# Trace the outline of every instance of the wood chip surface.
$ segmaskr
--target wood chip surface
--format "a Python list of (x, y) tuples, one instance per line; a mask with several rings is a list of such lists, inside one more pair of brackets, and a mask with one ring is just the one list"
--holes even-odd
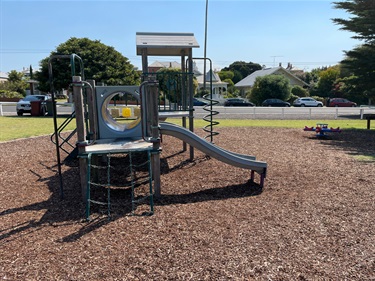
[[(189, 152), (182, 152), (182, 141), (163, 135), (163, 150), (161, 156), (162, 197), (155, 201), (155, 211), (153, 216), (129, 216), (129, 208), (114, 208), (110, 221), (99, 208), (93, 208), (90, 222), (85, 221), (85, 205), (82, 200), (77, 163), (62, 167), (65, 198), (61, 200), (55, 149), (48, 136), (0, 143), (0, 280), (375, 280), (375, 130), (346, 130), (327, 139), (317, 139), (313, 132), (305, 132), (301, 129), (253, 128), (221, 128), (215, 140), (216, 145), (234, 152), (253, 155), (269, 164), (264, 188), (260, 190), (258, 175), (254, 184), (249, 182), (250, 171), (230, 166), (211, 158), (196, 150), (194, 161), (189, 161)], [(122, 192), (113, 192), (113, 200), (130, 202)]]

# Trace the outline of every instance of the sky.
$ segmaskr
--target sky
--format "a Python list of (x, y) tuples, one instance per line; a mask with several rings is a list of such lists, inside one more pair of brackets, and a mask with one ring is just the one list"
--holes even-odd
[[(344, 58), (344, 50), (350, 50), (362, 42), (350, 38), (354, 35), (341, 29), (332, 22), (332, 18), (346, 18), (350, 16), (342, 10), (334, 9), (332, 1), (324, 0), (208, 0), (207, 21), (207, 35), (205, 30), (206, 0), (168, 0), (164, 1), (122, 0), (110, 1), (96, 0), (77, 1), (33, 0), (0, 0), (0, 72), (7, 72), (14, 70), (20, 71), (31, 66), (35, 70), (39, 68), (39, 62), (71, 37), (92, 39), (113, 47), (130, 61), (135, 66), (141, 69), (141, 57), (136, 55), (136, 32), (192, 32), (201, 47), (193, 49), (193, 57), (203, 57), (206, 46), (206, 56), (212, 60), (213, 68), (218, 70), (236, 61), (254, 62), (267, 67), (278, 66), (280, 62), (285, 67), (289, 63), (308, 72), (315, 68), (334, 65)], [(176, 61), (180, 62), (180, 58), (172, 57), (149, 57), (149, 63), (156, 61)], [(197, 61), (199, 69), (203, 70), (203, 61)], [(205, 33), (208, 40), (205, 46)]]

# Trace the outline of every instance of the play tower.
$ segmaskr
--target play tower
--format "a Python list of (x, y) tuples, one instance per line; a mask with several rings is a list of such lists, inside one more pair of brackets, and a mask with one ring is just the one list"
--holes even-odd
[[(184, 151), (189, 144), (191, 160), (194, 156), (194, 147), (210, 156), (231, 165), (250, 170), (250, 179), (254, 182), (254, 174), (258, 173), (260, 177), (260, 186), (263, 186), (267, 168), (267, 163), (256, 160), (255, 156), (239, 154), (228, 151), (209, 142), (194, 133), (193, 84), (193, 63), (192, 48), (199, 47), (192, 33), (148, 33), (140, 32), (136, 34), (137, 54), (142, 56), (142, 82), (140, 86), (97, 86), (94, 81), (84, 81), (83, 70), (81, 76), (72, 74), (72, 80), (74, 103), (74, 115), (76, 122), (77, 143), (76, 148), (79, 160), (80, 178), (83, 197), (86, 202), (86, 214), (89, 219), (92, 204), (107, 205), (108, 216), (111, 209), (111, 192), (116, 189), (125, 189), (130, 190), (131, 200), (131, 211), (135, 214), (139, 207), (147, 204), (147, 209), (141, 213), (153, 214), (153, 198), (161, 195), (160, 170), (161, 134), (172, 135), (182, 141)], [(155, 73), (148, 72), (148, 56), (181, 56), (181, 73), (172, 77), (162, 77)], [(112, 176), (118, 162), (125, 163), (126, 168), (121, 168), (121, 180)], [(177, 117), (182, 119), (182, 127), (164, 121), (171, 117)], [(61, 147), (58, 142), (58, 129), (55, 129), (57, 151)], [(93, 198), (94, 190), (102, 190), (99, 197)], [(72, 65), (77, 56), (72, 54), (71, 59)], [(164, 87), (160, 87), (163, 80)]]

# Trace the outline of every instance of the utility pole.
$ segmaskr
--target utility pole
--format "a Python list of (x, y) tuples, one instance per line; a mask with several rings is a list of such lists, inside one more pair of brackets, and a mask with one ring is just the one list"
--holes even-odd
[(206, 0), (205, 18), (205, 33), (204, 50), (204, 60), (203, 79), (204, 77), (203, 83), (203, 87), (205, 91), (206, 89), (206, 58), (207, 40), (207, 27), (208, 9), (208, 0)]

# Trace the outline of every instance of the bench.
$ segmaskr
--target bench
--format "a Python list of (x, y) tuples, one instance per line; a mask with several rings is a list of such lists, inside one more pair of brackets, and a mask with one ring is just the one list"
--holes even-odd
[(371, 120), (375, 120), (375, 114), (368, 114), (370, 115), (366, 115), (367, 125), (367, 129), (370, 129), (370, 124)]

